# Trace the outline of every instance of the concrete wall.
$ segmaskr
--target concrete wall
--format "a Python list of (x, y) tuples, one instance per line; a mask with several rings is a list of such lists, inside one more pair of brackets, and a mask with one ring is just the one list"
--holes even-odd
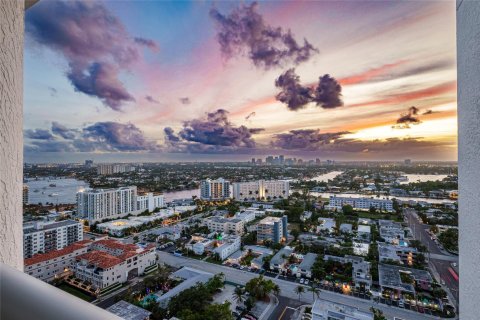
[(480, 1), (460, 0), (457, 3), (457, 62), (458, 88), (459, 166), (459, 242), (460, 256), (459, 260), (460, 274), (460, 319), (478, 319), (480, 279), (480, 231), (480, 207), (478, 202), (480, 197)]
[(0, 248), (0, 261), (22, 271), (23, 267), (22, 206), (22, 193), (23, 131), (23, 61), (24, 17), (24, 2), (19, 0), (0, 1)]

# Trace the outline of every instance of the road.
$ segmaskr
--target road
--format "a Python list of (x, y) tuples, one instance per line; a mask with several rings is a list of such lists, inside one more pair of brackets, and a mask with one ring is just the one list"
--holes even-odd
[[(159, 262), (178, 268), (185, 267), (195, 268), (215, 274), (224, 273), (226, 280), (242, 285), (253, 278), (258, 277), (258, 274), (248, 272), (220, 265), (214, 264), (199, 260), (176, 256), (165, 252), (157, 251)], [(355, 307), (363, 311), (368, 311), (372, 306), (383, 311), (385, 315), (389, 320), (395, 317), (412, 320), (437, 319), (435, 317), (407, 310), (376, 303), (372, 301), (357, 298), (327, 291), (320, 292), (320, 298)], [(300, 297), (293, 291), (299, 284), (297, 283), (269, 277), (273, 281), (280, 287), (281, 295), (279, 307), (281, 313), (285, 307), (282, 308), (282, 301), (288, 301), (281, 298), (291, 299), (303, 304), (313, 304), (313, 298), (311, 293), (307, 292)], [(274, 315), (279, 315), (276, 309), (270, 318)]]
[(438, 277), (445, 282), (445, 286), (449, 289), (455, 301), (454, 301), (458, 308), (459, 283), (457, 279), (455, 279), (451, 272), (452, 268), (451, 263), (456, 263), (458, 267), (458, 256), (454, 256), (439, 248), (437, 244), (432, 240), (430, 235), (428, 234), (429, 226), (422, 223), (418, 220), (415, 210), (411, 209), (409, 210), (405, 210), (405, 214), (407, 218), (408, 223), (414, 234), (414, 238), (421, 241), (428, 249), (430, 253), (429, 256), (429, 265), (431, 269), (434, 269), (434, 272), (438, 273)]

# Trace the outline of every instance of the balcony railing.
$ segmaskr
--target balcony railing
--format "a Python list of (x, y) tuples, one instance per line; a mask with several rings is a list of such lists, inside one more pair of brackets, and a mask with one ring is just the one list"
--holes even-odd
[(28, 319), (46, 320), (57, 319), (82, 320), (86, 319), (105, 320), (122, 320), (117, 316), (91, 304), (35, 278), (18, 271), (4, 264), (0, 264), (0, 294), (1, 298), (0, 319), (5, 320)]

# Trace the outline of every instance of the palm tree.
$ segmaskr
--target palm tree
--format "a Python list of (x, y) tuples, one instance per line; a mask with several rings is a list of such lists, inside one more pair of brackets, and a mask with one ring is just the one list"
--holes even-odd
[(276, 284), (275, 284), (272, 290), (273, 294), (278, 297), (280, 293), (280, 291), (281, 291), (279, 286)]
[(305, 291), (305, 288), (302, 286), (300, 285), (295, 288), (295, 293), (297, 293), (299, 297), (299, 301), (301, 296)]
[(237, 303), (241, 304), (244, 300), (243, 291), (241, 287), (236, 287), (233, 293), (233, 298)]
[(312, 297), (314, 301), (316, 296), (318, 298), (319, 298), (321, 290), (316, 287), (312, 285), (309, 289), (308, 287), (308, 291), (312, 292)]

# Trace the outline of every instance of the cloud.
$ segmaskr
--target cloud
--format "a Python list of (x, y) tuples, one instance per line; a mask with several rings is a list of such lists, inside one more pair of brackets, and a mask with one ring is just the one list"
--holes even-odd
[[(56, 122), (52, 122), (52, 133), (48, 130), (41, 129), (29, 130), (25, 131), (25, 137), (34, 140), (26, 143), (25, 151), (36, 152), (58, 152), (62, 151), (69, 152), (118, 152), (159, 151), (161, 148), (156, 142), (148, 141), (141, 130), (133, 124), (129, 123), (124, 124), (116, 122), (98, 122), (80, 129), (70, 129)], [(64, 139), (57, 140), (61, 137)]]
[(182, 104), (187, 105), (191, 103), (190, 99), (187, 97), (183, 97), (179, 99)]
[(29, 130), (25, 130), (24, 134), (25, 138), (36, 140), (54, 140), (54, 136), (50, 133), (50, 131), (43, 129), (27, 129)]
[(125, 102), (133, 101), (132, 95), (126, 90), (119, 78), (120, 71), (128, 71), (132, 65), (141, 58), (141, 49), (146, 46), (152, 48), (153, 44), (149, 39), (133, 38), (129, 35), (121, 21), (106, 9), (103, 4), (97, 2), (67, 1), (43, 1), (26, 12), (25, 25), (27, 35), (40, 45), (59, 53), (64, 56), (68, 63), (67, 77), (71, 82), (76, 91), (99, 98), (108, 107), (118, 111)]
[(76, 91), (84, 93), (88, 95), (98, 97), (106, 105), (107, 105), (114, 110), (120, 110), (121, 104), (127, 101), (133, 101), (134, 99), (128, 92), (118, 78), (119, 68), (115, 65), (108, 63), (98, 63), (96, 62), (89, 66), (88, 70), (78, 69), (74, 67), (67, 75), (68, 79), (70, 80)]
[(341, 98), (341, 93), (342, 89), (340, 84), (336, 80), (336, 79), (327, 74), (323, 76), (319, 77), (319, 83), (313, 88), (306, 86), (300, 85), (300, 77), (296, 74), (294, 69), (289, 69), (277, 78), (274, 85), (282, 90), (276, 95), (276, 99), (281, 102), (286, 104), (290, 110), (295, 111), (305, 108), (310, 102), (315, 102), (317, 106), (319, 106), (325, 109), (343, 106), (343, 102)]
[(76, 134), (74, 130), (70, 129), (69, 129), (65, 126), (53, 120), (51, 130), (53, 134), (60, 136), (65, 139), (70, 140), (75, 138)]
[(397, 119), (396, 124), (392, 126), (392, 128), (397, 129), (406, 129), (410, 128), (410, 125), (416, 125), (421, 123), (421, 121), (418, 116), (419, 112), (418, 108), (414, 106), (411, 106), (408, 110), (407, 112), (401, 114), (399, 118)]
[(250, 5), (242, 4), (234, 9), (228, 15), (224, 15), (214, 8), (210, 9), (210, 16), (215, 21), (217, 29), (217, 39), (220, 45), (223, 56), (228, 59), (238, 55), (247, 55), (256, 67), (261, 67), (265, 69), (282, 66), (288, 63), (298, 64), (308, 60), (319, 51), (310, 43), (304, 38), (303, 45), (298, 44), (289, 29), (285, 31), (280, 27), (273, 27), (267, 24), (262, 15), (257, 12), (258, 4), (254, 2)]
[(256, 144), (252, 136), (264, 130), (261, 128), (248, 128), (245, 126), (236, 126), (229, 121), (227, 110), (219, 109), (213, 112), (207, 113), (204, 117), (184, 122), (182, 129), (176, 135), (171, 127), (164, 128), (165, 138), (165, 142), (170, 151), (177, 152), (204, 153), (240, 152), (255, 148)]
[(146, 98), (145, 99), (149, 102), (152, 103), (159, 104), (159, 101), (152, 97), (153, 96), (148, 95), (144, 97)]
[(319, 129), (306, 129), (302, 130), (292, 130), (287, 133), (276, 134), (270, 144), (273, 147), (286, 150), (299, 150), (310, 151), (317, 150), (324, 145), (329, 144), (345, 135), (351, 133), (346, 131), (329, 133), (321, 133)]
[(139, 37), (135, 37), (134, 39), (135, 43), (139, 44), (148, 48), (152, 50), (153, 51), (157, 52), (159, 51), (159, 47), (157, 43), (154, 41), (150, 39), (147, 39)]
[(56, 89), (53, 87), (48, 87), (49, 92), (50, 90), (50, 95), (51, 97), (55, 97), (56, 96), (58, 92), (57, 89)]
[(281, 89), (281, 92), (276, 95), (276, 99), (281, 102), (287, 105), (290, 110), (295, 111), (303, 108), (309, 103), (313, 100), (312, 89), (308, 87), (305, 87), (300, 84), (300, 77), (296, 74), (294, 69), (290, 69), (278, 77), (275, 82), (275, 86)]
[(252, 112), (248, 114), (245, 118), (245, 120), (248, 120), (256, 115), (256, 113), (254, 112)]

